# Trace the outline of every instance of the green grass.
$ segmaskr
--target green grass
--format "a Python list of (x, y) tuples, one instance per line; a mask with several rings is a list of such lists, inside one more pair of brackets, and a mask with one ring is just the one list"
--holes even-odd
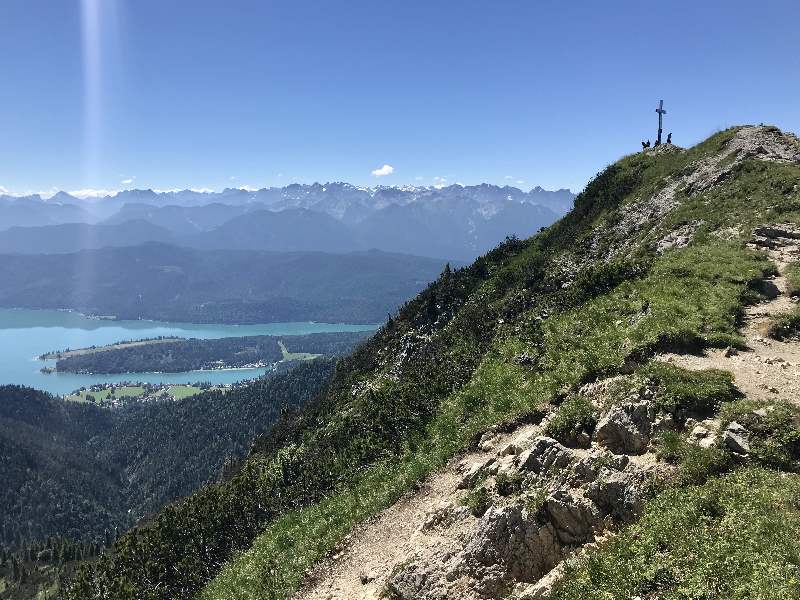
[(774, 339), (782, 341), (796, 337), (800, 334), (800, 307), (796, 307), (789, 312), (775, 317), (770, 321), (768, 335)]
[(282, 360), (286, 361), (299, 360), (312, 360), (321, 356), (320, 354), (316, 354), (300, 352), (301, 353), (293, 352), (289, 352), (282, 340), (278, 340), (278, 344), (282, 353)]
[(168, 388), (168, 394), (175, 400), (181, 400), (195, 395), (205, 390), (193, 385), (173, 385)]
[(786, 268), (785, 273), (789, 286), (788, 292), (792, 296), (796, 296), (800, 295), (800, 264), (797, 263), (793, 263)]
[(713, 369), (693, 371), (665, 363), (653, 362), (644, 366), (639, 373), (657, 385), (656, 405), (663, 410), (680, 416), (713, 414), (723, 403), (735, 399), (740, 395), (734, 385), (731, 372)]
[(734, 465), (733, 459), (730, 453), (724, 449), (716, 447), (702, 448), (686, 441), (685, 433), (669, 430), (662, 433), (656, 440), (656, 454), (658, 458), (679, 466), (678, 473), (674, 477), (672, 482), (678, 485), (702, 484), (709, 478), (729, 471)]
[[(66, 397), (67, 400), (79, 402), (88, 402), (86, 396), (93, 396), (97, 402), (105, 400), (110, 396), (111, 392), (110, 388), (108, 388), (95, 392), (84, 390)], [(114, 388), (114, 395), (116, 398), (129, 397), (137, 398), (143, 395), (145, 391), (144, 386), (122, 386)]]
[(569, 561), (562, 582), (550, 596), (550, 600), (628, 600), (633, 597), (695, 600), (724, 598), (756, 600), (788, 600), (800, 597), (800, 477), (756, 468), (747, 468), (706, 482), (702, 485), (665, 490), (647, 504), (644, 516), (637, 523), (621, 533), (606, 546), (581, 559)]

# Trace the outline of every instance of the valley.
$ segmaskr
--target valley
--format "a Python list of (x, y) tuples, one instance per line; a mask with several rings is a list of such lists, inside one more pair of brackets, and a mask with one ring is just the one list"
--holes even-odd
[(0, 10), (0, 600), (800, 600), (800, 153), (799, 2), (703, 2), (378, 2), (122, 0), (1, 0)]

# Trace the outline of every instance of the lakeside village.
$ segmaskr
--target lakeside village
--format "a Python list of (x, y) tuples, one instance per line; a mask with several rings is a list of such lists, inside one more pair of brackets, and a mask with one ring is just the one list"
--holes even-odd
[(86, 387), (82, 387), (64, 396), (65, 400), (79, 402), (90, 403), (107, 408), (114, 408), (136, 403), (141, 403), (168, 400), (179, 401), (203, 392), (215, 390), (223, 392), (250, 384), (254, 380), (243, 380), (230, 384), (215, 384), (208, 382), (185, 384), (170, 384), (131, 382), (99, 383)]

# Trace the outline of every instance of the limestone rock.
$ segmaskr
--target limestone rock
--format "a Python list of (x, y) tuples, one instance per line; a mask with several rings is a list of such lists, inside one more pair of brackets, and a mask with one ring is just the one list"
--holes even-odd
[(464, 550), (464, 564), (470, 576), (475, 579), (485, 579), (488, 575), (497, 574), (496, 567), (500, 567), (503, 576), (512, 578), (517, 581), (532, 582), (554, 567), (561, 557), (561, 544), (552, 523), (540, 524), (534, 517), (527, 516), (520, 505), (507, 506), (490, 508), (482, 519), (477, 533), (470, 541)]
[(735, 453), (744, 455), (750, 453), (749, 434), (747, 429), (736, 421), (732, 421), (726, 428), (723, 434), (723, 441), (728, 448)]
[(612, 451), (618, 453), (641, 454), (646, 450), (650, 440), (651, 425), (655, 417), (655, 411), (651, 403), (643, 401), (625, 403), (612, 407), (604, 417), (598, 422), (595, 432), (595, 440)]
[(581, 544), (593, 540), (593, 530), (595, 525), (599, 523), (601, 516), (600, 512), (592, 502), (585, 498), (575, 497), (563, 490), (559, 490), (548, 496), (546, 503), (546, 509), (558, 536), (562, 543), (569, 545)]
[(463, 474), (461, 481), (459, 482), (458, 489), (465, 489), (473, 487), (475, 483), (492, 465), (495, 461), (493, 457), (486, 460), (473, 463), (465, 462), (460, 465), (460, 469)]
[(642, 492), (643, 487), (642, 480), (631, 472), (612, 471), (604, 468), (598, 478), (589, 484), (586, 491), (586, 496), (592, 500), (602, 509), (609, 512), (616, 520), (629, 523), (635, 520), (641, 513), (643, 507), (644, 499)]
[(560, 469), (569, 465), (572, 461), (572, 453), (564, 446), (554, 439), (549, 437), (542, 436), (535, 439), (530, 450), (523, 452), (519, 455), (519, 463), (520, 469), (540, 473), (552, 469)]

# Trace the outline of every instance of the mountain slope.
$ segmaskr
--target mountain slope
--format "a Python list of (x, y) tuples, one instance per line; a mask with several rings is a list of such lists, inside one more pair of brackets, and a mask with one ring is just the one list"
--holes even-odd
[[(600, 172), (576, 200), (573, 212), (529, 241), (509, 240), (467, 268), (445, 272), (350, 357), (340, 362), (331, 385), (302, 413), (260, 439), (239, 472), (230, 481), (207, 488), (166, 510), (147, 528), (122, 537), (111, 554), (85, 570), (71, 586), (68, 598), (183, 598), (198, 595), (202, 600), (287, 597), (299, 588), (308, 569), (334, 550), (353, 527), (392, 505), (432, 474), (443, 472), (458, 453), (491, 445), (488, 440), (530, 424), (540, 430), (517, 462), (511, 449), (508, 472), (491, 471), (489, 461), (462, 471), (469, 494), (452, 490), (452, 503), (467, 502), (479, 535), (476, 548), (457, 548), (446, 556), (463, 558), (465, 567), (445, 572), (445, 559), (421, 563), (408, 557), (383, 574), (388, 597), (500, 597), (534, 582), (573, 550), (594, 539), (594, 529), (633, 521), (656, 487), (645, 485), (663, 471), (669, 490), (688, 484), (730, 486), (714, 477), (745, 460), (796, 471), (800, 436), (792, 406), (777, 404), (752, 417), (753, 406), (738, 404), (730, 375), (716, 371), (694, 373), (652, 361), (657, 352), (746, 346), (738, 328), (745, 306), (762, 300), (777, 269), (766, 254), (746, 245), (758, 224), (800, 222), (800, 145), (796, 138), (766, 126), (727, 129), (688, 151), (669, 146), (627, 157)], [(728, 429), (731, 415), (749, 425), (753, 451), (744, 458), (731, 441), (710, 448), (687, 443), (683, 436), (690, 419), (715, 419), (722, 438), (744, 435)], [(513, 517), (523, 533), (550, 532), (548, 551), (538, 542), (509, 549), (501, 540), (516, 539), (497, 528)], [(584, 464), (580, 482), (571, 478), (575, 471), (543, 468), (546, 458)], [(672, 589), (666, 575), (643, 590)], [(775, 478), (768, 475), (751, 478), (762, 488)], [(518, 468), (529, 461), (540, 466), (523, 475)], [(587, 443), (596, 457), (582, 461)], [(781, 568), (781, 552), (769, 566)], [(512, 559), (521, 555), (525, 569)], [(637, 455), (647, 458), (638, 469)]]
[(327, 214), (304, 209), (289, 209), (281, 211), (258, 210), (233, 218), (216, 228), (184, 239), (184, 243), (193, 247), (212, 249), (262, 250), (277, 252), (314, 251), (341, 253), (359, 250), (363, 248), (355, 239), (348, 227)]

